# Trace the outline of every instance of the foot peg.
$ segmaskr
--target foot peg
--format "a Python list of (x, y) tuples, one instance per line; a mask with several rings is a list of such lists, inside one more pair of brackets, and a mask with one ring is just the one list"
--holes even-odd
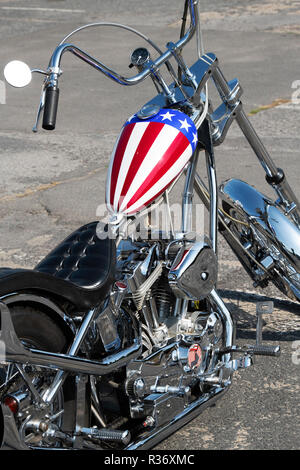
[(248, 346), (248, 350), (250, 354), (263, 356), (278, 357), (279, 357), (281, 352), (280, 347), (279, 345), (275, 346), (261, 345), (258, 345), (254, 346)]
[(236, 346), (228, 347), (220, 349), (219, 354), (221, 356), (222, 356), (229, 353), (242, 353), (245, 355), (254, 356), (252, 355), (270, 356), (275, 357), (279, 357), (281, 352), (280, 347), (279, 345), (275, 346), (261, 345), (246, 345), (242, 347)]
[(84, 437), (101, 441), (105, 442), (118, 442), (122, 444), (126, 445), (130, 442), (131, 438), (131, 434), (128, 430), (122, 431), (123, 430), (105, 429), (89, 428), (81, 427), (79, 430), (79, 434)]

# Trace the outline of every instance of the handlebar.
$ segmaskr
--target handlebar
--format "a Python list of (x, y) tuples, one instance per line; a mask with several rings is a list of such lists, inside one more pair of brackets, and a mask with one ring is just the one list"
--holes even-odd
[(49, 74), (45, 86), (45, 102), (43, 124), (43, 128), (47, 130), (53, 130), (55, 127), (58, 102), (59, 95), (58, 80), (61, 73), (60, 67), (63, 54), (68, 51), (102, 73), (109, 78), (124, 86), (130, 86), (135, 85), (146, 79), (149, 75), (157, 70), (171, 58), (176, 52), (181, 50), (193, 37), (197, 29), (199, 22), (198, 11), (197, 7), (199, 0), (187, 0), (189, 8), (191, 20), (190, 28), (183, 37), (176, 43), (171, 43), (168, 49), (155, 60), (145, 67), (143, 71), (132, 77), (126, 77), (119, 74), (75, 45), (67, 43), (61, 43), (56, 47), (50, 60), (48, 70)]

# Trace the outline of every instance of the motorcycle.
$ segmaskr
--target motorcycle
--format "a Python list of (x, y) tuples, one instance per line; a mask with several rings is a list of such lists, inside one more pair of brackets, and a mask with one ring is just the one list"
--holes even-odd
[[(92, 222), (79, 228), (48, 254), (33, 270), (0, 268), (1, 344), (4, 348), (0, 392), (2, 419), (2, 449), (96, 449), (133, 450), (151, 448), (213, 404), (229, 390), (234, 372), (252, 365), (254, 355), (279, 356), (281, 347), (264, 345), (261, 341), (262, 315), (273, 310), (270, 301), (257, 304), (257, 344), (235, 345), (235, 324), (230, 312), (217, 291), (217, 232), (223, 235), (255, 283), (263, 287), (270, 281), (291, 298), (300, 300), (299, 264), (300, 260), (299, 204), (282, 171), (275, 166), (244, 112), (241, 100), (242, 89), (237, 79), (226, 81), (215, 54), (202, 52), (198, 0), (185, 0), (180, 37), (177, 42), (169, 42), (163, 52), (150, 38), (131, 27), (114, 23), (94, 23), (83, 26), (68, 34), (53, 51), (47, 70), (33, 69), (18, 61), (10, 62), (5, 69), (6, 80), (13, 86), (21, 87), (29, 83), (33, 72), (45, 75), (34, 132), (43, 113), (43, 129), (55, 130), (59, 96), (59, 81), (64, 53), (69, 52), (120, 85), (133, 86), (150, 77), (156, 89), (156, 96), (125, 122), (113, 150), (107, 177), (106, 202), (109, 218), (107, 224)], [(266, 180), (279, 196), (275, 202), (244, 182), (232, 178), (217, 187), (214, 148), (223, 142), (233, 121), (237, 122), (266, 172)], [(121, 75), (68, 40), (82, 29), (109, 26), (129, 31), (147, 42), (158, 57), (152, 58), (148, 49), (142, 46), (132, 52), (130, 67), (137, 69), (137, 74), (129, 77)], [(180, 230), (174, 230), (169, 194), (181, 175), (185, 175)], [(193, 230), (193, 199), (194, 191), (209, 211), (209, 235)], [(153, 230), (153, 213), (164, 205), (169, 223), (167, 230)], [(192, 38), (196, 39), (198, 59), (190, 68), (184, 60), (183, 50)], [(214, 110), (208, 95), (208, 80), (216, 87), (221, 100), (220, 106)], [(201, 150), (205, 153), (208, 187), (196, 170)], [(173, 82), (168, 84), (162, 73), (164, 67)]]

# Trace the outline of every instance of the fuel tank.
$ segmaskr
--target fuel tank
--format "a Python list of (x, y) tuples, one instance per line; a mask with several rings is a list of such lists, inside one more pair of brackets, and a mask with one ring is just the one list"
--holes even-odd
[(141, 118), (141, 113), (136, 114), (126, 121), (117, 140), (112, 154), (107, 177), (106, 190), (106, 202), (108, 210), (112, 215), (133, 215), (146, 207), (165, 191), (182, 171), (190, 159), (197, 145), (197, 130), (192, 120), (184, 113), (175, 109), (157, 109), (157, 111), (149, 117)]

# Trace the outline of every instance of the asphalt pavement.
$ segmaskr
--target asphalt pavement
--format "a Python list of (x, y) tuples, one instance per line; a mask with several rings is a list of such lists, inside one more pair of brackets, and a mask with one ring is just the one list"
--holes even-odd
[[(149, 80), (135, 87), (120, 87), (71, 55), (65, 54), (62, 66), (64, 72), (60, 83), (60, 103), (56, 130), (52, 132), (40, 130), (36, 135), (31, 132), (40, 96), (41, 76), (36, 74), (27, 89), (14, 89), (6, 84), (4, 97), (0, 95), (0, 183), (0, 265), (14, 267), (33, 267), (56, 244), (78, 226), (95, 219), (98, 205), (103, 204), (106, 173), (111, 152), (123, 122), (153, 96), (155, 91)], [(289, 301), (274, 287), (270, 286), (264, 291), (255, 289), (232, 252), (221, 238), (219, 244), (220, 268), (218, 286), (237, 320), (239, 342), (254, 340), (255, 304), (263, 295), (274, 300), (276, 308), (272, 317), (266, 320), (265, 337), (269, 344), (281, 344), (282, 354), (279, 359), (260, 358), (254, 367), (236, 374), (231, 389), (222, 400), (158, 446), (159, 449), (299, 449), (300, 421), (300, 365), (294, 343), (300, 340), (299, 306)], [(201, 4), (204, 47), (206, 52), (215, 52), (227, 79), (239, 78), (244, 90), (243, 103), (253, 125), (279, 167), (283, 168), (299, 199), (300, 97), (300, 2), (291, 0), (204, 0)], [(182, 0), (88, 0), (50, 0), (0, 1), (0, 70), (9, 61), (15, 59), (24, 60), (33, 68), (46, 68), (53, 49), (66, 34), (85, 23), (107, 21), (125, 23), (141, 31), (162, 46), (179, 37)], [(224, 143), (216, 150), (218, 182), (233, 177), (245, 180), (267, 194), (272, 195), (264, 180), (264, 173), (235, 123)], [(111, 27), (103, 27), (79, 33), (75, 43), (121, 73), (130, 74), (129, 59), (132, 49), (143, 44), (140, 39)], [(188, 45), (186, 58), (190, 64), (195, 59), (195, 50)], [(174, 201), (180, 201), (181, 187), (172, 196)]]

